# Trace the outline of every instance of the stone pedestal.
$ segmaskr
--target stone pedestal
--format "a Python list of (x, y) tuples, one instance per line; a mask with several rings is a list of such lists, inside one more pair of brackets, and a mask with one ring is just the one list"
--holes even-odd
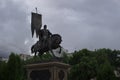
[(28, 80), (67, 80), (68, 71), (70, 67), (69, 65), (64, 63), (58, 62), (46, 62), (48, 63), (44, 63), (30, 64), (25, 66), (27, 70)]

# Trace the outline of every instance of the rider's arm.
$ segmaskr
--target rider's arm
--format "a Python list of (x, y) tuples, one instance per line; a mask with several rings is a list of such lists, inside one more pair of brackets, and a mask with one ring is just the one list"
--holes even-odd
[(48, 33), (51, 37), (52, 34), (48, 29)]

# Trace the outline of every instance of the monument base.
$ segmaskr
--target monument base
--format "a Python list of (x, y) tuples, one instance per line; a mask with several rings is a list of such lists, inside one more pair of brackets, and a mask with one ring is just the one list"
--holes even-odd
[(59, 62), (47, 62), (45, 63), (41, 63), (33, 64), (29, 64), (25, 66), (27, 70), (27, 72), (28, 74), (27, 73), (28, 80), (67, 80), (68, 71), (70, 67), (70, 65), (68, 64), (63, 63)]

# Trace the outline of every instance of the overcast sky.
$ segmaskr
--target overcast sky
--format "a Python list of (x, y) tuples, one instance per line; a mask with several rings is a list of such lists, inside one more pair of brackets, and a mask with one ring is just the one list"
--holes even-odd
[(47, 24), (48, 25), (48, 29), (53, 33), (57, 33), (61, 35), (63, 41), (61, 45), (70, 52), (72, 52), (75, 50), (77, 50), (85, 48), (92, 50), (100, 48), (120, 49), (120, 1), (118, 0), (0, 0), (0, 56), (4, 54), (5, 55), (7, 55), (11, 53), (9, 52), (21, 53), (25, 53), (30, 54), (30, 47), (34, 44), (36, 39), (31, 36), (30, 22), (31, 18), (31, 12), (35, 12), (35, 7), (39, 8), (38, 9), (38, 13), (41, 13), (43, 16), (43, 24)]

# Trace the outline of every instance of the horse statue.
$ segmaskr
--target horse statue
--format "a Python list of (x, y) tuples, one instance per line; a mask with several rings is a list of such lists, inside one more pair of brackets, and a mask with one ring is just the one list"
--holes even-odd
[(32, 36), (33, 38), (35, 32), (36, 34), (36, 38), (40, 38), (39, 39), (31, 48), (31, 53), (34, 53), (36, 57), (37, 54), (40, 56), (44, 54), (44, 52), (52, 51), (51, 52), (54, 57), (55, 57), (54, 53), (53, 53), (52, 49), (55, 49), (60, 48), (60, 51), (58, 52), (61, 52), (61, 48), (60, 43), (62, 42), (62, 39), (60, 35), (58, 34), (53, 34), (47, 29), (47, 25), (44, 25), (42, 30), (42, 15), (37, 13), (33, 13), (32, 11), (31, 24), (31, 29)]
[(52, 50), (53, 49), (55, 49), (60, 48), (59, 54), (61, 52), (61, 48), (60, 43), (62, 42), (62, 39), (60, 35), (58, 34), (51, 34), (53, 35), (49, 38), (47, 43), (44, 43), (40, 41), (37, 41), (31, 48), (31, 52), (35, 54), (35, 56), (38, 54), (40, 56), (44, 54), (44, 52), (46, 52), (51, 51), (51, 52), (54, 58), (55, 56)]

